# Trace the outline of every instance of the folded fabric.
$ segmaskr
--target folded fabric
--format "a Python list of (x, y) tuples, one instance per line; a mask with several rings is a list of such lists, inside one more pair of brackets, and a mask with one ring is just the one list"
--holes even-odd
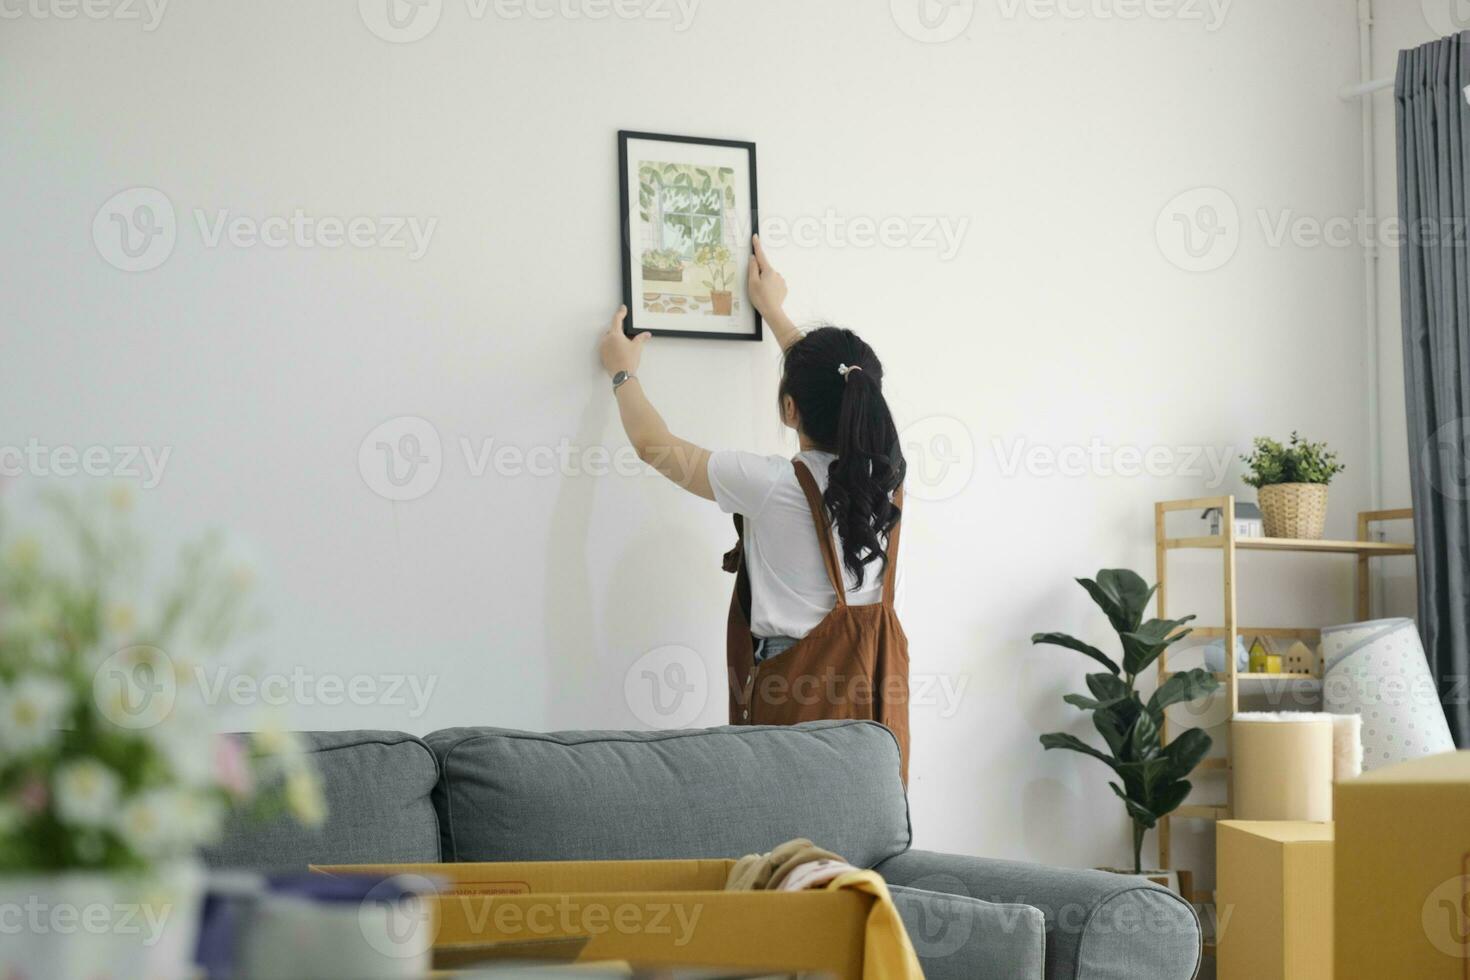
[(843, 861), (837, 860), (817, 860), (804, 863), (791, 870), (775, 889), (782, 891), (800, 891), (820, 887), (846, 873), (861, 870)]
[(810, 840), (799, 838), (782, 844), (767, 854), (752, 854), (738, 859), (727, 879), (726, 890), (739, 891), (762, 890), (799, 891), (823, 887), (829, 891), (845, 889), (854, 890), (874, 897), (865, 926), (863, 980), (924, 980), (915, 952), (883, 878), (875, 872), (857, 869), (837, 855), (816, 846)]
[(875, 871), (854, 870), (841, 875), (826, 885), (828, 891), (847, 889), (872, 895), (875, 899), (869, 911), (865, 932), (863, 974), (864, 980), (923, 980), (924, 976), (913, 947), (883, 878)]
[(843, 861), (838, 855), (816, 846), (809, 839), (799, 838), (783, 843), (769, 853), (747, 855), (737, 860), (728, 877), (725, 889), (733, 891), (773, 890), (778, 888), (793, 869), (810, 862), (826, 860)]

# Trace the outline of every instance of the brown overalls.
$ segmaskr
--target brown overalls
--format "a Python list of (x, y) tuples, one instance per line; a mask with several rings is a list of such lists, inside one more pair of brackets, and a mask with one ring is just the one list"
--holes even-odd
[[(837, 599), (834, 607), (819, 624), (793, 646), (758, 665), (754, 664), (754, 640), (750, 631), (751, 591), (744, 559), (742, 518), (736, 514), (735, 525), (742, 538), (725, 557), (725, 569), (737, 573), (727, 627), (727, 658), (730, 680), (730, 724), (786, 725), (821, 719), (871, 719), (890, 727), (900, 746), (902, 778), (906, 786), (909, 760), (908, 687), (909, 666), (907, 640), (893, 605), (901, 520), (889, 531), (882, 602), (864, 605), (847, 605), (842, 571), (826, 509), (814, 477), (802, 462), (794, 461), (795, 473), (810, 506), (824, 562)], [(901, 488), (893, 501), (901, 506)]]

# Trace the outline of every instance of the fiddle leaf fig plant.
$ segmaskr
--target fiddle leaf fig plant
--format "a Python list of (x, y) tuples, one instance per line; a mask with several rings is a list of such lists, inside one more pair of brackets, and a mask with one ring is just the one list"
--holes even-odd
[(1040, 741), (1045, 749), (1065, 749), (1088, 755), (1109, 767), (1118, 778), (1109, 784), (1122, 801), (1132, 822), (1134, 873), (1142, 873), (1142, 845), (1146, 832), (1185, 801), (1192, 787), (1187, 777), (1207, 753), (1213, 741), (1203, 729), (1188, 729), (1165, 745), (1161, 736), (1165, 708), (1211, 694), (1220, 687), (1213, 674), (1198, 668), (1171, 674), (1146, 701), (1136, 689), (1137, 679), (1173, 644), (1192, 632), (1185, 625), (1196, 617), (1142, 619), (1156, 588), (1128, 569), (1103, 569), (1092, 579), (1076, 579), (1108, 618), (1119, 638), (1122, 656), (1116, 660), (1098, 648), (1067, 634), (1055, 632), (1033, 634), (1032, 644), (1059, 646), (1085, 655), (1106, 669), (1084, 677), (1090, 695), (1067, 694), (1063, 701), (1091, 714), (1093, 723), (1106, 747), (1105, 751), (1069, 733), (1042, 734)]

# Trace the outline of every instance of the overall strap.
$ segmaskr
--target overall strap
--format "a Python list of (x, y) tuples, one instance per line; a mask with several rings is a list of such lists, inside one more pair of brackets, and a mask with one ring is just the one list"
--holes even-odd
[[(894, 605), (896, 590), (897, 564), (902, 518), (901, 514), (899, 521), (893, 525), (888, 534), (884, 588), (882, 603), (891, 609)], [(901, 509), (903, 500), (903, 489), (901, 485), (896, 491), (893, 498), (893, 505)]]
[(847, 605), (841, 566), (836, 556), (831, 528), (824, 501), (813, 476), (805, 464), (799, 460), (794, 460), (794, 469), (799, 483), (808, 501), (827, 572), (836, 596), (837, 606)]

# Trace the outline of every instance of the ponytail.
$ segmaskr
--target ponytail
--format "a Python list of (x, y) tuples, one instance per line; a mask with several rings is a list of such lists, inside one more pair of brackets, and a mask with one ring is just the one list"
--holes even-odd
[(852, 331), (829, 326), (814, 330), (787, 350), (780, 394), (793, 397), (805, 435), (819, 447), (837, 455), (829, 467), (824, 502), (842, 545), (842, 564), (860, 584), (865, 580), (866, 565), (878, 560), (880, 572), (887, 566), (884, 539), (901, 517), (891, 498), (903, 481), (906, 467), (894, 422), (882, 391), (882, 366), (872, 349)]

